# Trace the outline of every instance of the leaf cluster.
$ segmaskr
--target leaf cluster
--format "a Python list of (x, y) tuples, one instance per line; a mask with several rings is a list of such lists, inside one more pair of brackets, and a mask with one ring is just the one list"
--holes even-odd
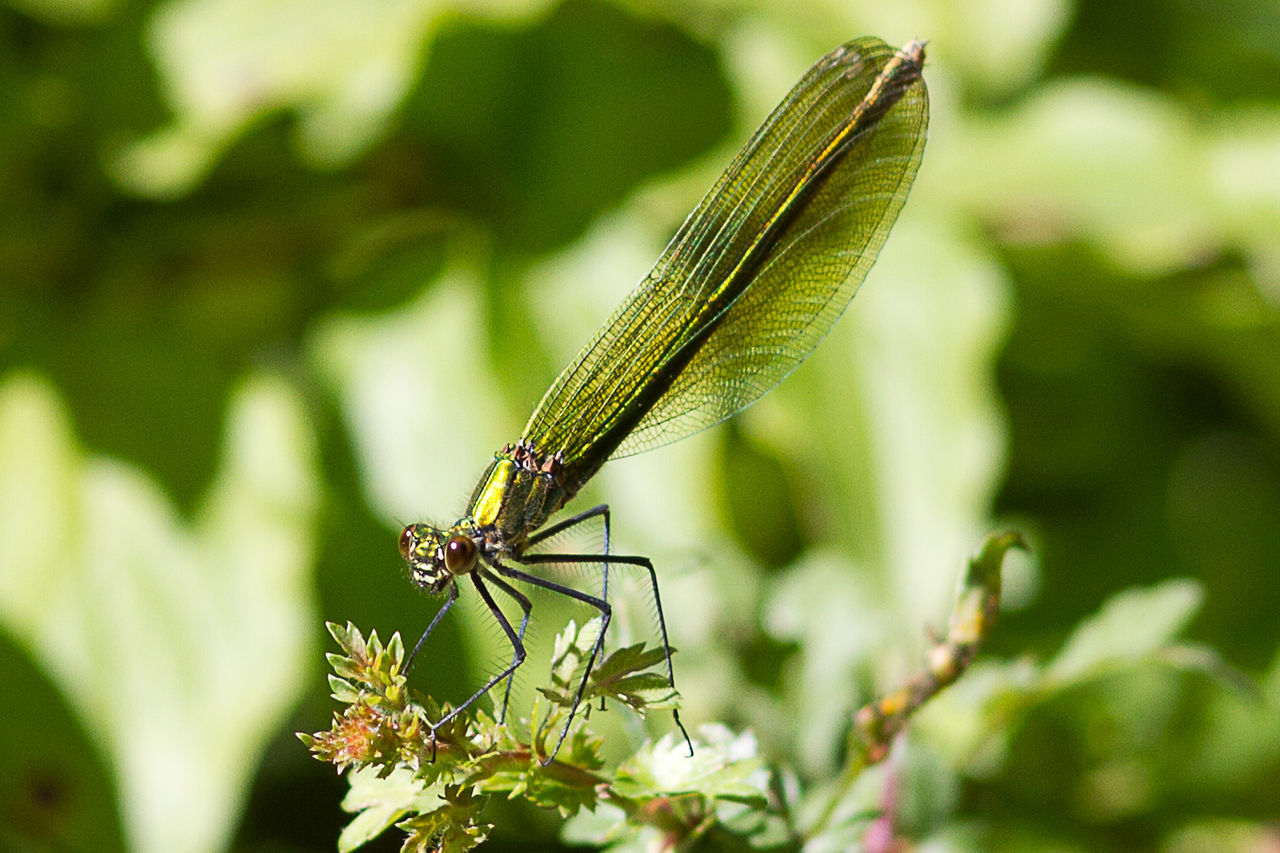
[[(404, 671), (404, 646), (398, 633), (384, 644), (375, 632), (366, 637), (352, 624), (327, 626), (343, 652), (330, 654), (332, 697), (344, 705), (328, 731), (298, 735), (319, 759), (351, 773), (351, 791), (343, 807), (360, 813), (342, 835), (340, 849), (351, 850), (395, 824), (406, 833), (405, 851), (465, 851), (484, 841), (491, 827), (479, 818), (486, 802), (494, 796), (519, 797), (568, 818), (607, 804), (622, 816), (618, 822), (655, 828), (675, 842), (702, 833), (713, 823), (718, 801), (764, 807), (766, 798), (756, 779), (760, 768), (752, 739), (735, 739), (722, 729), (707, 728), (698, 742), (696, 761), (688, 761), (684, 745), (670, 736), (643, 749), (609, 773), (600, 754), (601, 740), (586, 728), (586, 713), (575, 718), (560, 750), (547, 760), (574, 704), (575, 673), (588, 656), (600, 626), (596, 619), (580, 627), (571, 622), (556, 640), (550, 687), (541, 690), (527, 718), (506, 726), (484, 711), (458, 715), (438, 728), (430, 725), (451, 710), (407, 686)], [(634, 644), (614, 651), (592, 671), (582, 704), (613, 700), (641, 714), (648, 710), (674, 707), (676, 696), (664, 676), (650, 669), (663, 661), (663, 652)]]
[[(595, 703), (618, 702), (641, 716), (649, 710), (675, 708), (679, 697), (658, 669), (665, 659), (662, 651), (637, 644), (616, 649), (591, 671), (576, 716), (578, 675), (588, 659), (601, 627), (598, 618), (580, 626), (573, 622), (555, 639), (549, 687), (540, 688), (528, 716), (507, 725), (478, 708), (433, 725), (451, 710), (406, 685), (404, 646), (398, 633), (384, 644), (374, 632), (366, 638), (353, 624), (327, 626), (343, 652), (330, 654), (332, 697), (345, 706), (327, 732), (298, 735), (317, 758), (350, 773), (351, 789), (343, 808), (359, 813), (340, 838), (340, 850), (352, 850), (394, 825), (406, 833), (404, 851), (459, 853), (482, 843), (493, 827), (481, 820), (485, 803), (494, 796), (519, 797), (568, 819), (565, 836), (622, 850), (642, 836), (662, 849), (742, 849), (797, 850), (836, 825), (836, 811), (864, 769), (887, 756), (891, 743), (917, 709), (960, 676), (991, 629), (998, 608), (1001, 564), (1008, 549), (1024, 545), (1017, 533), (992, 534), (970, 565), (946, 636), (937, 639), (920, 675), (860, 710), (853, 718), (844, 775), (815, 817), (796, 818), (799, 801), (794, 780), (760, 760), (755, 738), (717, 725), (701, 726), (690, 747), (670, 733), (610, 768), (601, 756), (601, 739), (588, 729), (589, 710)], [(876, 816), (869, 813), (852, 818), (862, 825)], [(557, 752), (555, 746), (564, 726), (569, 730)]]

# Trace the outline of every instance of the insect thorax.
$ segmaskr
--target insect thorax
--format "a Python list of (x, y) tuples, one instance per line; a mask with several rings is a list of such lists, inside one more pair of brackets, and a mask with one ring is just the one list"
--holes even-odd
[(513, 445), (507, 445), (495, 454), (494, 460), (481, 478), (470, 502), (468, 516), (482, 532), (489, 547), (501, 551), (516, 550), (530, 532), (539, 527), (572, 496), (562, 477), (562, 458), (560, 454), (541, 454), (530, 444), (522, 440)]

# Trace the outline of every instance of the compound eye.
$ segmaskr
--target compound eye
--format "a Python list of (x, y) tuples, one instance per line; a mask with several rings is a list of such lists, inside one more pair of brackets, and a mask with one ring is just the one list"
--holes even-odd
[(405, 560), (409, 560), (413, 551), (417, 538), (412, 526), (406, 526), (402, 531), (399, 538), (399, 550), (402, 556)]
[(464, 536), (457, 536), (447, 542), (444, 549), (444, 561), (446, 569), (452, 574), (457, 575), (471, 570), (475, 563), (477, 551), (476, 546), (473, 540)]

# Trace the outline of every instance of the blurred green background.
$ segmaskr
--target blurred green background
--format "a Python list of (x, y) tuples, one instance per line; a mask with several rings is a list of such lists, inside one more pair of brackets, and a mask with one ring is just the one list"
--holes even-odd
[[(293, 851), (334, 849), (345, 783), (307, 755), (292, 733), (328, 726), (324, 619), (417, 637), (436, 605), (409, 585), (394, 546), (401, 523), (453, 520), (495, 448), (512, 439), (556, 373), (635, 282), (738, 147), (812, 60), (848, 37), (928, 38), (932, 131), (916, 187), (879, 263), (838, 329), (783, 386), (729, 425), (606, 469), (575, 506), (612, 502), (618, 551), (651, 554), (659, 568), (687, 721), (754, 730), (763, 754), (817, 787), (837, 768), (850, 709), (911, 672), (984, 529), (1005, 523), (1026, 531), (1036, 550), (1007, 574), (1007, 608), (984, 665), (926, 712), (886, 772), (903, 780), (898, 831), (937, 850), (1276, 850), (1280, 833), (1280, 161), (1280, 7), (1273, 0), (842, 3), (358, 0), (10, 0), (0, 12), (0, 659), (0, 850)], [(493, 621), (465, 607), (432, 641), (414, 676), (441, 698), (461, 697), (503, 653)], [(514, 803), (498, 815), (491, 850), (557, 849), (557, 819)], [(653, 640), (646, 602), (620, 596), (619, 634)], [(564, 624), (554, 605), (538, 601), (542, 643)], [(544, 675), (537, 651), (518, 685), (526, 696)], [(610, 719), (623, 746), (641, 735), (630, 721)]]

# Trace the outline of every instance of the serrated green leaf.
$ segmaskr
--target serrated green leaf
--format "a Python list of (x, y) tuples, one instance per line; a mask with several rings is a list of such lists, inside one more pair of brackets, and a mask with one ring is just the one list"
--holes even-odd
[(695, 739), (694, 755), (690, 758), (682, 740), (669, 733), (656, 743), (642, 748), (619, 768), (613, 787), (622, 795), (641, 798), (680, 794), (699, 794), (709, 797), (733, 798), (738, 801), (761, 803), (765, 800), (763, 788), (746, 780), (762, 767), (754, 737), (748, 733), (736, 736), (720, 725), (707, 725), (699, 728), (699, 737)]
[(552, 683), (563, 690), (571, 687), (576, 694), (576, 676), (590, 655), (600, 631), (602, 623), (600, 617), (589, 620), (579, 629), (574, 621), (570, 621), (564, 630), (557, 635), (554, 645), (551, 670)]
[(553, 667), (575, 646), (578, 633), (576, 621), (571, 619), (563, 630), (557, 634), (553, 643), (552, 660)]
[(551, 702), (558, 708), (569, 708), (574, 702), (574, 698), (566, 689), (557, 689), (549, 687), (536, 687), (537, 692)]
[(403, 664), (405, 653), (403, 641), (398, 631), (393, 634), (387, 646), (387, 653), (392, 663), (392, 671), (399, 671)]
[[(663, 649), (647, 648), (642, 642), (618, 649), (597, 665), (592, 673), (583, 700), (588, 701), (597, 697), (612, 698), (622, 702), (641, 714), (645, 709), (675, 707), (679, 696), (671, 686), (665, 673), (647, 671), (665, 661)], [(543, 694), (561, 707), (570, 707), (576, 700), (576, 686), (567, 683), (562, 689), (542, 689)]]
[(538, 769), (528, 774), (524, 794), (529, 801), (540, 807), (557, 809), (564, 818), (573, 815), (585, 808), (593, 808), (599, 799), (595, 785), (570, 785)]
[(337, 701), (346, 704), (350, 704), (359, 700), (361, 694), (360, 690), (347, 681), (335, 675), (329, 675), (328, 680), (332, 697)]
[(348, 657), (335, 653), (326, 653), (326, 660), (337, 675), (343, 678), (358, 681), (366, 681), (368, 676), (364, 668)]
[(383, 645), (376, 630), (372, 630), (369, 634), (366, 640), (366, 648), (364, 658), (371, 661), (374, 660), (383, 653)]
[(626, 676), (612, 684), (609, 694), (642, 715), (647, 710), (677, 707), (679, 694), (672, 688), (665, 675), (651, 672)]
[(493, 771), (477, 777), (471, 777), (471, 782), (477, 791), (489, 794), (506, 794), (510, 800), (522, 795), (526, 788), (529, 772), (529, 768)]
[(350, 621), (343, 625), (331, 621), (325, 623), (326, 628), (339, 647), (348, 652), (353, 648), (362, 647), (363, 642), (357, 629)]
[(336, 640), (347, 655), (357, 660), (364, 660), (368, 658), (368, 646), (365, 638), (355, 625), (348, 621), (342, 636), (335, 635)]
[(604, 742), (603, 738), (592, 733), (583, 727), (577, 727), (569, 736), (561, 749), (561, 753), (565, 762), (586, 770), (593, 771), (603, 766), (604, 762), (600, 755), (600, 750)]
[(343, 810), (359, 813), (343, 830), (339, 838), (339, 850), (343, 852), (353, 850), (379, 835), (406, 815), (436, 808), (442, 803), (439, 787), (426, 784), (406, 768), (394, 768), (387, 772), (371, 767), (354, 770), (349, 775), (349, 791), (341, 803)]
[[(487, 839), (487, 833), (493, 825), (452, 825), (438, 833), (432, 834), (410, 829), (410, 834), (401, 848), (402, 853), (463, 853), (476, 847)], [(401, 828), (406, 828), (402, 822)]]
[(597, 665), (592, 675), (592, 681), (603, 684), (627, 674), (651, 668), (665, 660), (664, 652), (660, 649), (646, 649), (642, 642), (616, 650)]
[(478, 824), (476, 818), (488, 798), (474, 796), (468, 789), (450, 788), (444, 792), (442, 802), (434, 809), (421, 811), (416, 815), (400, 822), (397, 826), (409, 834), (401, 850), (417, 850), (435, 853), (463, 853), (484, 841), (491, 826)]
[(360, 847), (377, 837), (393, 825), (407, 813), (405, 809), (399, 809), (389, 806), (374, 806), (360, 812), (341, 830), (337, 844), (339, 853), (347, 853)]
[(423, 783), (408, 768), (398, 768), (382, 777), (375, 768), (362, 768), (351, 772), (348, 777), (349, 789), (340, 806), (348, 812), (354, 812), (378, 806), (393, 806), (407, 811), (437, 807), (440, 800), (439, 790)]

